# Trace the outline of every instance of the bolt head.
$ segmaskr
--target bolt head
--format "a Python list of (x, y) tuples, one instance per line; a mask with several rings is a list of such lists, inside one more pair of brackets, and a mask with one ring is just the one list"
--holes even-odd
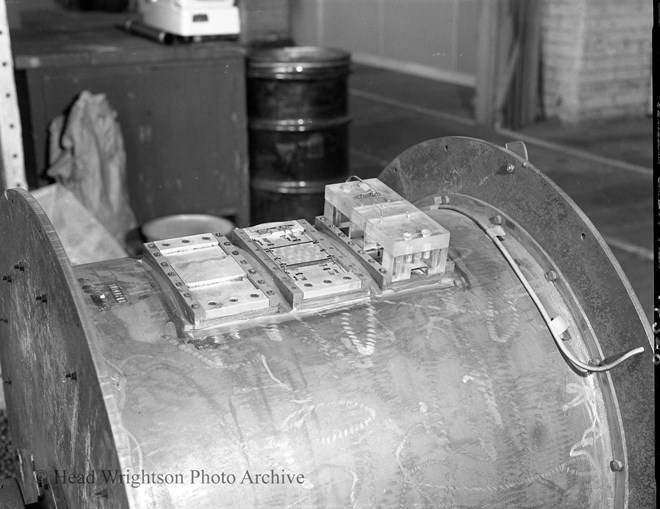
[(508, 165), (507, 163), (506, 169), (507, 173), (511, 173), (510, 174), (515, 172), (515, 166), (513, 163), (509, 163)]
[(498, 214), (497, 214), (490, 219), (491, 223), (495, 225), (501, 225), (502, 223), (502, 217)]
[(556, 281), (558, 277), (557, 273), (553, 270), (549, 270), (545, 275), (546, 279), (551, 282), (552, 282)]
[(611, 470), (615, 472), (619, 472), (623, 470), (624, 467), (623, 462), (617, 459), (612, 459), (610, 462), (610, 466)]

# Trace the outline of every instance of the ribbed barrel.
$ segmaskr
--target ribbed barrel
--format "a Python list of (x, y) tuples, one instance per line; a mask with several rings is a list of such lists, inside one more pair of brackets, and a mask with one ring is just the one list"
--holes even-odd
[(252, 196), (252, 223), (303, 217), (311, 220), (323, 212), (323, 191), (326, 184), (343, 180), (348, 172), (348, 123), (347, 79), (350, 69), (350, 54), (344, 51), (314, 47), (289, 47), (255, 51), (249, 56), (247, 70), (250, 157)]

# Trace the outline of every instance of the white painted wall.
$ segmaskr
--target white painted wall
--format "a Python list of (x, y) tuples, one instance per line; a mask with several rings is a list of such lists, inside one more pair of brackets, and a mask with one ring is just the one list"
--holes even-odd
[(474, 86), (476, 70), (477, 12), (479, 0), (290, 0), (293, 36), (297, 44), (336, 47), (350, 51), (354, 61), (462, 84)]

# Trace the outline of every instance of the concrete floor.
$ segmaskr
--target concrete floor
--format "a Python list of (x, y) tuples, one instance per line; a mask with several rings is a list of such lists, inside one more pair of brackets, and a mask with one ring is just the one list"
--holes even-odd
[(652, 322), (653, 300), (653, 247), (652, 131), (650, 118), (600, 122), (578, 126), (561, 126), (557, 121), (545, 121), (518, 132), (490, 129), (476, 124), (472, 119), (473, 89), (356, 64), (350, 82), (351, 114), (353, 118), (350, 141), (351, 151), (351, 173), (365, 178), (378, 175), (385, 165), (403, 151), (418, 143), (432, 138), (457, 135), (479, 138), (502, 145), (515, 139), (521, 139), (527, 144), (530, 161), (567, 192), (592, 221), (603, 236), (622, 267), (640, 301), (648, 319)]

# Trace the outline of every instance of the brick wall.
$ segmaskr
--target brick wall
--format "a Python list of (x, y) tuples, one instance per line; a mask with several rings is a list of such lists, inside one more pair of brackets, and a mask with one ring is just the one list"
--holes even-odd
[(594, 119), (646, 115), (650, 102), (652, 1), (644, 0), (545, 0), (543, 20), (543, 79), (544, 105), (547, 116), (557, 116), (564, 122), (577, 122)]

